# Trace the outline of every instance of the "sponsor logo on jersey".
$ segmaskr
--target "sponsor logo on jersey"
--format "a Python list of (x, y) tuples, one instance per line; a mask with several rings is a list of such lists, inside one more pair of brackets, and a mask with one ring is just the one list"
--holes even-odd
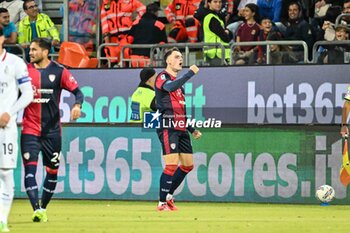
[(47, 94), (52, 94), (53, 93), (53, 89), (38, 89), (38, 93)]
[(33, 101), (33, 103), (47, 103), (51, 100), (48, 98), (35, 98)]
[(1, 82), (0, 80), (0, 87), (6, 88), (7, 86), (8, 88), (8, 83), (6, 82)]
[(7, 74), (5, 75), (9, 74), (9, 69), (7, 65), (6, 65), (4, 70), (4, 74)]

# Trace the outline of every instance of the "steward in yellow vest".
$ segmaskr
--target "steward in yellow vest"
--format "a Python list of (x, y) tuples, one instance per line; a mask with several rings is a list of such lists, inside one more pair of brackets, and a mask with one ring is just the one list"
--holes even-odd
[[(226, 62), (228, 62), (230, 58), (230, 50), (228, 47), (231, 40), (229, 35), (229, 31), (225, 29), (224, 22), (219, 18), (218, 13), (221, 9), (222, 5), (222, 0), (208, 0), (209, 13), (205, 16), (203, 21), (203, 25), (204, 43), (220, 43), (227, 48), (223, 51), (225, 51), (224, 57)], [(222, 51), (221, 47), (209, 47), (204, 51), (206, 60), (211, 65), (217, 66), (221, 65)]]
[(141, 81), (138, 87), (133, 94), (131, 98), (132, 101), (131, 106), (132, 113), (131, 114), (130, 122), (141, 123), (143, 122), (144, 112), (151, 112), (156, 111), (155, 98), (155, 90), (154, 92), (155, 79), (157, 75), (156, 71), (152, 68), (144, 68), (140, 73), (140, 77)]

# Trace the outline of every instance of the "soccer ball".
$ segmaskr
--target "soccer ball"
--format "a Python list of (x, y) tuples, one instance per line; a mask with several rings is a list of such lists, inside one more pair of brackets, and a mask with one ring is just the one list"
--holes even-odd
[(335, 195), (335, 191), (334, 188), (328, 185), (321, 185), (316, 191), (315, 195), (318, 200), (324, 203), (328, 203), (332, 201), (333, 200)]

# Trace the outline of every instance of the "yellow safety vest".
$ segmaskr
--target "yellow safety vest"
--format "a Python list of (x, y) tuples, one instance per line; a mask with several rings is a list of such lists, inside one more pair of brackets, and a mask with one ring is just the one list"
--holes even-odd
[(138, 87), (134, 93), (133, 94), (131, 100), (132, 100), (131, 107), (131, 115), (130, 122), (136, 122), (134, 123), (143, 122), (144, 116), (144, 112), (154, 112), (151, 108), (151, 103), (155, 96), (155, 91), (149, 88), (143, 87)]
[[(41, 13), (39, 13), (37, 17), (36, 24), (36, 29), (38, 37), (49, 38), (54, 39), (60, 41), (59, 37), (59, 33), (57, 29), (52, 21), (48, 15)], [(18, 42), (19, 44), (31, 42), (32, 38), (32, 28), (31, 28), (29, 16), (27, 16), (19, 23), (18, 28)]]
[[(224, 22), (216, 15), (212, 13), (208, 13), (210, 14), (206, 15), (203, 21), (204, 43), (220, 43), (224, 46), (228, 46), (229, 44), (221, 40), (215, 33), (210, 30), (209, 25), (210, 22), (212, 18), (216, 18), (220, 23), (223, 28), (224, 28)], [(222, 58), (222, 51), (220, 47), (215, 48), (211, 47), (208, 47), (210, 48), (204, 50), (205, 55), (211, 59), (216, 58), (214, 57)], [(228, 48), (229, 49), (225, 49), (225, 59), (229, 59), (230, 57), (230, 49)]]

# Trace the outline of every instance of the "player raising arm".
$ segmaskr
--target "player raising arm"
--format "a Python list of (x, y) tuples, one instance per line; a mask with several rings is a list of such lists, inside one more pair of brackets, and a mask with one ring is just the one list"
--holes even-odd
[[(57, 182), (57, 175), (60, 161), (61, 149), (61, 129), (59, 103), (61, 92), (64, 88), (74, 94), (76, 100), (71, 112), (71, 119), (74, 120), (80, 117), (80, 111), (83, 100), (83, 95), (78, 86), (77, 82), (67, 69), (53, 61), (48, 60), (48, 55), (51, 48), (51, 44), (47, 39), (41, 38), (36, 38), (31, 42), (29, 55), (31, 63), (28, 66), (29, 73), (32, 79), (32, 83), (35, 88), (34, 101), (25, 109), (22, 126), (21, 145), (22, 158), (25, 172), (24, 184), (34, 212), (32, 219), (35, 222), (44, 222), (48, 221), (46, 212), (46, 208), (55, 190)], [(37, 169), (38, 157), (41, 151), (42, 157), (46, 172), (40, 204), (39, 199), (38, 188), (35, 177)]]
[[(18, 111), (19, 111), (28, 105), (33, 99), (33, 92), (26, 65), (23, 60), (16, 56), (7, 52), (3, 48), (3, 44), (5, 40), (2, 27), (0, 27), (0, 232), (8, 232), (7, 222), (14, 195), (14, 184), (13, 169), (16, 168), (17, 162), (18, 145), (17, 140), (18, 137), (16, 120)], [(18, 99), (19, 90), (21, 94)]]
[(162, 146), (163, 152), (163, 158), (165, 162), (165, 167), (160, 179), (160, 184), (159, 203), (157, 209), (159, 211), (177, 210), (174, 201), (173, 194), (178, 187), (182, 182), (187, 174), (193, 169), (193, 160), (191, 140), (187, 130), (197, 139), (201, 137), (201, 133), (193, 128), (182, 125), (187, 121), (184, 91), (182, 85), (199, 71), (197, 65), (192, 65), (189, 71), (181, 77), (176, 79), (177, 73), (182, 70), (183, 56), (177, 48), (173, 48), (165, 53), (164, 58), (167, 65), (165, 70), (158, 75), (156, 79), (156, 105), (163, 118), (172, 123), (172, 127), (164, 128), (161, 123), (161, 128), (156, 130)]

